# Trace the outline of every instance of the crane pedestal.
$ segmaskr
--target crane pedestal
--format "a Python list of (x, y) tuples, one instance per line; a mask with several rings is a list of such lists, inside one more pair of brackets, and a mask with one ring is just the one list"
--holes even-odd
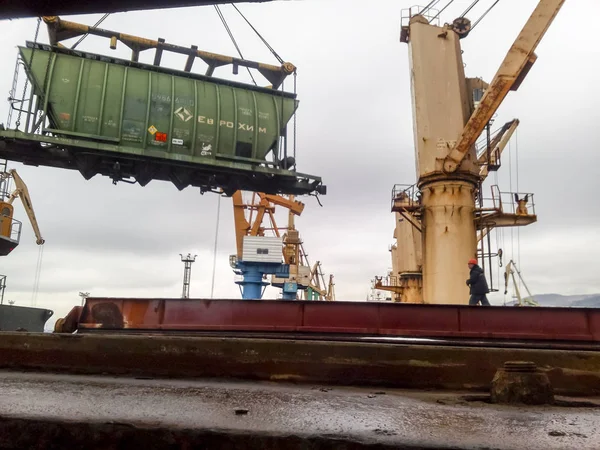
[[(243, 276), (243, 280), (235, 282), (240, 285), (242, 289), (242, 298), (245, 300), (261, 300), (264, 289), (269, 283), (263, 280), (264, 275), (272, 274), (281, 277), (285, 278), (289, 277), (289, 265), (277, 263), (238, 261), (235, 267), (237, 273)], [(294, 300), (297, 294), (294, 291)]]
[(467, 261), (476, 255), (476, 233), (474, 221), (475, 199), (474, 193), (476, 188), (473, 183), (465, 181), (444, 180), (428, 183), (422, 187), (424, 260), (423, 271), (423, 298), (425, 303), (464, 304), (468, 295), (468, 289), (465, 284), (468, 274)]

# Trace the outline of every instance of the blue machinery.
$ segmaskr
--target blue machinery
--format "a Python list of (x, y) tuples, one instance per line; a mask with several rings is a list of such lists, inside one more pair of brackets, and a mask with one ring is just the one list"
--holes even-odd
[[(232, 267), (237, 275), (241, 275), (243, 279), (236, 282), (240, 287), (243, 299), (247, 300), (261, 299), (264, 293), (265, 288), (270, 284), (264, 280), (264, 275), (274, 275), (279, 278), (288, 278), (290, 273), (288, 264), (262, 262), (244, 261), (238, 261), (236, 256), (232, 256), (230, 262)], [(282, 287), (282, 299), (287, 300), (295, 300), (297, 295), (298, 287), (297, 282), (285, 282)]]

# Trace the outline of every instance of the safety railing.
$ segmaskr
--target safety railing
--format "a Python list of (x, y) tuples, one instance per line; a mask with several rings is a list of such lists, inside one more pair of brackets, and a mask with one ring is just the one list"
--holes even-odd
[(401, 27), (408, 27), (411, 18), (417, 15), (421, 15), (427, 19), (430, 23), (435, 25), (439, 25), (439, 16), (440, 10), (433, 8), (428, 8), (425, 6), (415, 5), (408, 8), (401, 9)]
[[(38, 107), (42, 102), (37, 90), (33, 83), (28, 77), (23, 58), (19, 55), (16, 63), (11, 91), (8, 98), (9, 104), (9, 109), (7, 123), (8, 128), (22, 131), (26, 133), (40, 133), (46, 120), (46, 114)], [(13, 119), (16, 114), (16, 120), (13, 127)]]
[(10, 221), (9, 230), (8, 236), (0, 233), (0, 237), (6, 238), (18, 243), (20, 240), (22, 229), (22, 223), (20, 221), (5, 215), (1, 215), (0, 217), (2, 220), (0, 221), (2, 224), (6, 220)]
[(498, 185), (491, 185), (491, 197), (484, 197), (481, 209), (482, 212), (498, 212), (507, 214), (522, 215), (535, 215), (534, 193), (510, 192), (506, 192), (500, 191)]
[(398, 276), (388, 275), (386, 276), (376, 276), (374, 280), (374, 288), (377, 289), (379, 288), (400, 287), (402, 286), (401, 281)]
[(414, 210), (420, 208), (421, 204), (421, 193), (416, 184), (411, 185), (397, 184), (393, 186), (391, 197), (391, 210), (394, 211), (400, 208), (408, 210)]
[(19, 243), (21, 235), (22, 231), (22, 222), (13, 218), (11, 221), (10, 230), (11, 230), (10, 235), (10, 239)]
[(400, 41), (406, 43), (408, 42), (409, 34), (409, 27), (410, 19), (416, 15), (420, 15), (426, 18), (430, 24), (434, 25), (439, 26), (439, 15), (441, 11), (431, 8), (420, 6), (414, 6), (409, 8), (401, 10), (401, 26)]

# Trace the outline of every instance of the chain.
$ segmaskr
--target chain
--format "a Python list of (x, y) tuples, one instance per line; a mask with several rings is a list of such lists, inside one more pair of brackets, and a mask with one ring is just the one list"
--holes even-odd
[[(23, 107), (24, 108), (25, 97), (29, 81), (29, 78), (26, 74), (25, 84), (23, 90), (21, 107), (19, 110), (16, 123), (16, 127), (18, 130), (20, 123)], [(29, 64), (29, 68), (31, 71), (33, 58), (35, 51), (35, 45), (37, 42), (41, 21), (41, 17), (37, 17), (37, 24), (34, 39), (34, 44), (30, 58)]]

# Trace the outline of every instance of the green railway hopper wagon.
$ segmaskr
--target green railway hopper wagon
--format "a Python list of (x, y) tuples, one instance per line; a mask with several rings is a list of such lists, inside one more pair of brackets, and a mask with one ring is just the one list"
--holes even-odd
[[(27, 76), (30, 92), (20, 103), (17, 129), (0, 129), (0, 157), (29, 164), (79, 170), (87, 180), (98, 174), (111, 177), (114, 181), (138, 182), (142, 187), (154, 179), (172, 181), (179, 190), (191, 185), (206, 191), (222, 191), (230, 195), (236, 190), (243, 190), (301, 195), (315, 192), (324, 194), (326, 190), (319, 177), (299, 173), (295, 169), (296, 162), (286, 145), (286, 127), (299, 105), (295, 94), (267, 88), (263, 88), (176, 70), (56, 47), (29, 43), (24, 47), (19, 47), (19, 65), (23, 67)], [(23, 130), (19, 130), (21, 122), (25, 122)]]

